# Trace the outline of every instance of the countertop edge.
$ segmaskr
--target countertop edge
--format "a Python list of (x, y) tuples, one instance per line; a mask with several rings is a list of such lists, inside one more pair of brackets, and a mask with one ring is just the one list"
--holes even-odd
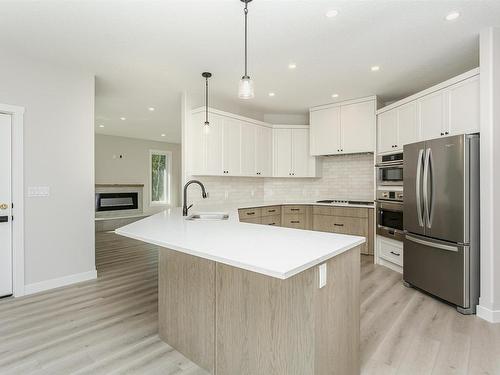
[(114, 231), (116, 234), (148, 243), (158, 246), (201, 258), (214, 261), (219, 263), (272, 277), (283, 280), (287, 279), (319, 264), (365, 243), (366, 239), (362, 237), (357, 241), (349, 245), (343, 247), (321, 257), (313, 260), (307, 263), (285, 273), (275, 272), (258, 267), (253, 267), (237, 262), (228, 262), (227, 260), (203, 253), (187, 248), (164, 243), (137, 235), (131, 234), (122, 230), (119, 228)]

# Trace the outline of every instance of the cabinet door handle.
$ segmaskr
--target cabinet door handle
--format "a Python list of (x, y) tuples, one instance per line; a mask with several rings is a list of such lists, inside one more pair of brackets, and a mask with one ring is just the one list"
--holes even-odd
[(300, 221), (296, 220), (293, 220), (289, 222), (293, 223), (300, 223)]
[(398, 253), (396, 253), (392, 251), (390, 251), (390, 253), (396, 256), (400, 256), (400, 254)]
[(345, 225), (343, 224), (334, 223), (334, 227), (335, 226), (343, 227)]

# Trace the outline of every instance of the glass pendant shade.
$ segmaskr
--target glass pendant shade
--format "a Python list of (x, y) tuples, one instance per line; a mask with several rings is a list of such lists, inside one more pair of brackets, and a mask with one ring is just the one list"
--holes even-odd
[(209, 122), (205, 122), (203, 128), (203, 133), (207, 135), (210, 133), (210, 126)]
[(243, 76), (245, 77), (242, 77), (239, 83), (239, 87), (238, 94), (239, 98), (244, 99), (250, 99), (254, 98), (254, 84), (252, 79), (248, 76)]

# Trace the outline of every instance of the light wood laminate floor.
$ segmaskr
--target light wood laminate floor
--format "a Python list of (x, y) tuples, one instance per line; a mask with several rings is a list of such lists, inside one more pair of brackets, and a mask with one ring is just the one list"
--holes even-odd
[[(99, 276), (97, 280), (18, 299), (11, 298), (0, 300), (0, 374), (199, 374), (207, 374), (158, 338), (157, 330), (157, 247), (107, 233), (98, 233), (96, 237), (96, 263)], [(371, 257), (363, 257), (361, 273), (361, 354), (362, 374), (500, 374), (500, 325), (492, 325), (474, 316), (464, 316), (457, 313), (453, 308), (415, 290), (402, 287), (400, 275), (381, 266), (373, 266)]]

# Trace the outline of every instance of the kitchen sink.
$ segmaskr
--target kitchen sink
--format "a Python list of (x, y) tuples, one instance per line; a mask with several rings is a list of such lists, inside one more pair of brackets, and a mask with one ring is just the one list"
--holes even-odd
[(199, 220), (208, 221), (227, 220), (230, 216), (226, 213), (208, 212), (206, 213), (198, 213), (192, 214), (185, 219), (188, 220), (192, 220), (190, 221)]

